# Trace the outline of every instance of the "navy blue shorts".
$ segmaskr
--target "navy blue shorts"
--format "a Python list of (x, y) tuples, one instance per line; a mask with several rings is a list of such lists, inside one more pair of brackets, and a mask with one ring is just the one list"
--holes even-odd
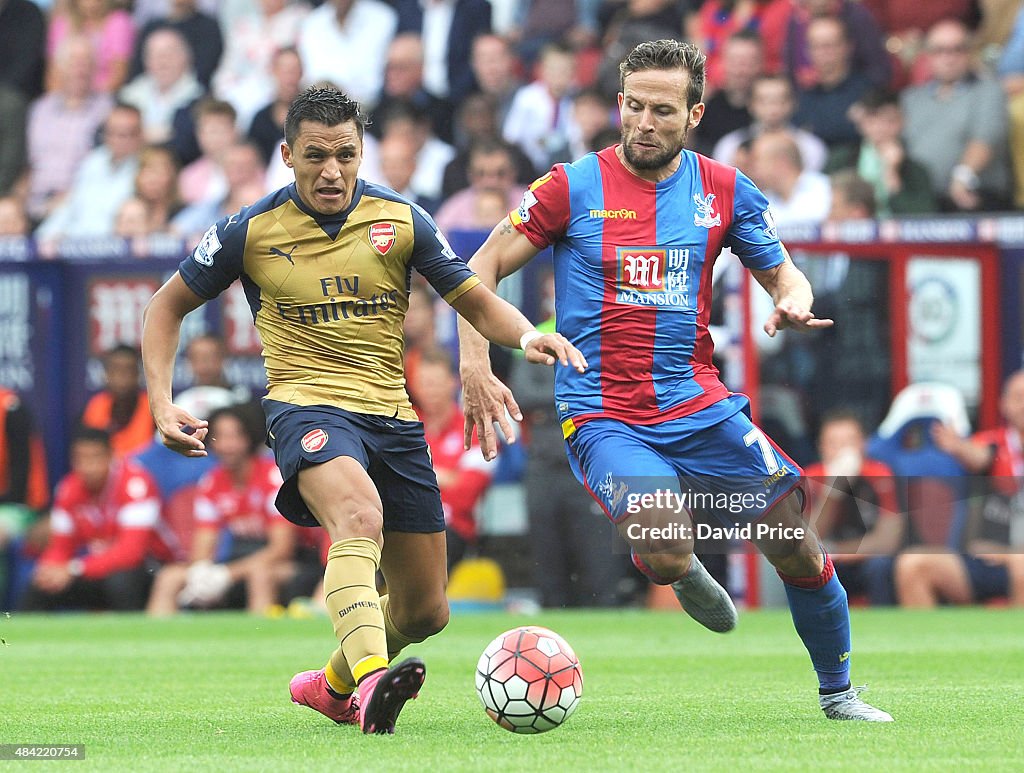
[(996, 597), (1009, 595), (1009, 575), (1006, 566), (988, 563), (982, 559), (966, 554), (962, 556), (974, 600), (980, 602)]
[(431, 462), (421, 422), (352, 412), (330, 406), (298, 406), (264, 398), (263, 405), (267, 418), (268, 444), (273, 450), (284, 481), (276, 500), (277, 509), (291, 522), (310, 527), (319, 525), (298, 491), (298, 474), (302, 469), (342, 456), (352, 457), (367, 471), (382, 500), (384, 530), (420, 533), (442, 532), (445, 527), (439, 489)]

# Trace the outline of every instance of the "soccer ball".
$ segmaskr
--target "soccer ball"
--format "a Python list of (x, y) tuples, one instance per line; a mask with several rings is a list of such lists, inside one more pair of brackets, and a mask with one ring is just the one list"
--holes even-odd
[(575, 711), (582, 695), (582, 669), (573, 649), (557, 634), (543, 627), (531, 626), (513, 629), (501, 634), (488, 645), (478, 661), (475, 682), (478, 693), (488, 715), (500, 726), (514, 733), (533, 734), (545, 732), (559, 726)]

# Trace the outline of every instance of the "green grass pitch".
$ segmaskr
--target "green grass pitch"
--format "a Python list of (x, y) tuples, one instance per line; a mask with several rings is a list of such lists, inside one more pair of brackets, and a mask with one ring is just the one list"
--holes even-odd
[[(1008, 610), (854, 611), (854, 682), (871, 684), (867, 699), (895, 715), (894, 725), (874, 725), (828, 722), (818, 710), (814, 674), (785, 612), (743, 613), (738, 630), (724, 637), (707, 632), (681, 614), (622, 611), (546, 613), (528, 618), (499, 614), (457, 614), (445, 633), (414, 649), (428, 664), (428, 680), (419, 699), (407, 705), (394, 737), (368, 737), (289, 702), (286, 683), (295, 671), (321, 666), (333, 645), (328, 621), (268, 620), (227, 613), (186, 616), (164, 622), (116, 615), (13, 616), (0, 622), (0, 743), (85, 743), (87, 760), (66, 764), (69, 770), (325, 771), (454, 770), (578, 771), (779, 770), (1022, 770), (1024, 754), (1024, 613)], [(497, 633), (520, 624), (543, 624), (562, 634), (576, 649), (584, 670), (584, 697), (576, 714), (562, 727), (541, 736), (516, 736), (497, 727), (484, 715), (472, 683), (477, 655)]]

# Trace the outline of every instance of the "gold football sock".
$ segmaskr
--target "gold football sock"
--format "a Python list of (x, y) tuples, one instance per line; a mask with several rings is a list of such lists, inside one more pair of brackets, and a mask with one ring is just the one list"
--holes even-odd
[[(335, 650), (325, 668), (325, 676), (332, 691), (341, 695), (347, 695), (353, 692), (355, 688), (355, 680), (348, 666), (343, 650), (340, 646)], [(398, 630), (392, 619), (388, 594), (380, 597), (380, 604), (384, 619), (384, 625), (386, 636), (387, 656), (390, 663), (406, 646), (423, 640), (410, 638)]]
[[(380, 548), (374, 540), (367, 538), (350, 538), (333, 543), (329, 549), (324, 584), (325, 600), (344, 659), (355, 684), (368, 674), (387, 666), (387, 648), (383, 615), (375, 585), (375, 576), (380, 560)], [(329, 667), (341, 687), (349, 673), (338, 673), (333, 655)]]

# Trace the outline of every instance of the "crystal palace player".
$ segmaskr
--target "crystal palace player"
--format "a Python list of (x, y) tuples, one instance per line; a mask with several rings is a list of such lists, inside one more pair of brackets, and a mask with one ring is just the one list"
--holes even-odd
[[(207, 425), (171, 403), (171, 373), (182, 317), (241, 278), (263, 346), (270, 391), (264, 402), (269, 438), (284, 480), (276, 505), (287, 518), (300, 525), (325, 527), (331, 539), (324, 582), (326, 600), (339, 645), (324, 669), (299, 673), (290, 684), (292, 698), (342, 724), (359, 722), (364, 732), (392, 733), (399, 710), (419, 690), (426, 670), (414, 657), (388, 669), (388, 662), (406, 645), (438, 632), (447, 623), (445, 539), (442, 507), (421, 426), (404, 389), (402, 326), (408, 302), (411, 269), (422, 272), (440, 294), (490, 339), (508, 346), (523, 345), (529, 361), (586, 367), (578, 352), (559, 335), (538, 336), (520, 312), (483, 287), (422, 210), (390, 190), (358, 180), (364, 123), (357, 104), (336, 90), (309, 88), (294, 101), (286, 118), (282, 158), (295, 173), (295, 182), (215, 224), (146, 308), (143, 348), (152, 411), (165, 445), (188, 456), (203, 456)], [(378, 567), (387, 581), (390, 595), (379, 597), (374, 584)], [(358, 685), (360, 702), (351, 698)]]
[[(557, 165), (529, 188), (519, 209), (497, 226), (470, 264), (489, 288), (528, 262), (541, 248), (554, 244), (557, 329), (579, 347), (592, 366), (583, 374), (557, 371), (556, 404), (573, 469), (630, 544), (635, 565), (656, 583), (671, 584), (684, 610), (711, 630), (725, 632), (735, 627), (736, 612), (727, 594), (692, 555), (692, 544), (675, 510), (631, 506), (646, 492), (727, 494), (743, 509), (712, 512), (731, 527), (739, 520), (789, 529), (802, 529), (800, 470), (749, 420), (747, 399), (724, 388), (712, 363), (712, 343), (707, 329), (713, 264), (723, 247), (730, 247), (774, 299), (775, 309), (764, 327), (770, 336), (783, 327), (816, 328), (833, 324), (813, 316), (811, 288), (779, 242), (765, 198), (742, 173), (684, 149), (685, 136), (703, 116), (704, 54), (689, 44), (664, 40), (637, 45), (620, 66), (622, 143), (568, 165)], [(864, 703), (849, 681), (850, 631), (846, 594), (811, 529), (798, 539), (755, 540), (783, 578), (794, 622), (819, 676), (819, 703), (828, 718), (890, 722), (891, 716)], [(485, 456), (494, 455), (493, 421), (511, 433), (504, 411), (520, 416), (512, 395), (490, 373), (485, 342), (460, 322), (468, 437), (475, 423)], [(672, 524), (674, 539), (648, 540), (641, 527)]]

